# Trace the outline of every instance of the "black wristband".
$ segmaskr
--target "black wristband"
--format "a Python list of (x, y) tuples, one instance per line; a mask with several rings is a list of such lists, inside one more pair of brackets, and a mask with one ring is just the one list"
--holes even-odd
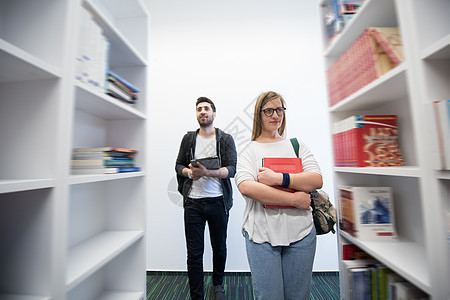
[(289, 173), (282, 173), (283, 175), (282, 187), (284, 188), (288, 188), (290, 184), (290, 177)]

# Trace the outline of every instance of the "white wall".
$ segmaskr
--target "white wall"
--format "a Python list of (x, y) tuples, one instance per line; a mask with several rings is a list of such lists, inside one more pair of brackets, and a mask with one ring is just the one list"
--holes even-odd
[[(151, 163), (148, 172), (150, 192), (148, 203), (147, 270), (186, 270), (186, 257), (181, 196), (177, 193), (174, 166), (181, 139), (186, 131), (196, 129), (195, 102), (199, 96), (209, 97), (215, 102), (217, 109), (216, 127), (224, 129), (234, 136), (239, 152), (250, 140), (253, 105), (256, 98), (262, 91), (273, 90), (282, 94), (287, 102), (287, 132), (289, 137), (295, 136), (305, 141), (311, 148), (323, 171), (326, 192), (333, 192), (332, 165), (326, 99), (324, 69), (322, 59), (322, 43), (317, 1), (279, 0), (236, 0), (222, 1), (200, 0), (145, 0), (151, 15), (150, 77), (149, 148)], [(241, 229), (244, 200), (234, 185), (234, 206), (231, 210), (228, 233), (228, 250), (227, 271), (249, 271)], [(336, 235), (319, 236), (314, 270), (338, 270)], [(205, 270), (212, 270), (210, 245), (207, 237), (204, 261)]]

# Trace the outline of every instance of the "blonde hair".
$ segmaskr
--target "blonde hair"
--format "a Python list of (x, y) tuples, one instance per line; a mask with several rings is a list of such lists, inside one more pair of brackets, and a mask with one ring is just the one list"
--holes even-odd
[[(253, 123), (252, 137), (251, 140), (253, 141), (257, 139), (261, 135), (262, 131), (262, 125), (261, 112), (262, 108), (269, 102), (274, 99), (279, 98), (282, 104), (282, 107), (285, 108), (285, 101), (281, 95), (273, 91), (269, 91), (261, 94), (257, 99), (255, 105)], [(284, 115), (281, 126), (278, 130), (279, 134), (283, 136), (285, 130), (286, 124), (286, 116)]]

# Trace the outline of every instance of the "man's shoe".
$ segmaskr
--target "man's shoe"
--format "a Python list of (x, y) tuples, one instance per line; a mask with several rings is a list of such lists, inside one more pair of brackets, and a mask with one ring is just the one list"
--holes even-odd
[(226, 300), (226, 298), (224, 290), (223, 285), (218, 285), (214, 286), (214, 299), (217, 300)]

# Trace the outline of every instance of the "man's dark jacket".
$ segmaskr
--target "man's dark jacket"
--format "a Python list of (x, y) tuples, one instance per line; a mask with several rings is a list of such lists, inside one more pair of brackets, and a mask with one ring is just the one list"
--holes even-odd
[[(231, 135), (228, 134), (217, 128), (216, 129), (216, 148), (220, 161), (220, 166), (228, 168), (228, 177), (220, 180), (223, 192), (224, 204), (226, 211), (230, 210), (233, 204), (231, 180), (229, 179), (235, 176), (236, 170), (237, 155), (234, 141)], [(199, 129), (196, 131), (190, 131), (186, 134), (184, 136), (181, 143), (176, 163), (175, 169), (177, 174), (178, 190), (183, 197), (183, 205), (184, 205), (189, 195), (193, 180), (183, 176), (182, 174), (182, 170), (189, 165), (191, 160), (195, 157), (195, 151), (196, 139)]]

